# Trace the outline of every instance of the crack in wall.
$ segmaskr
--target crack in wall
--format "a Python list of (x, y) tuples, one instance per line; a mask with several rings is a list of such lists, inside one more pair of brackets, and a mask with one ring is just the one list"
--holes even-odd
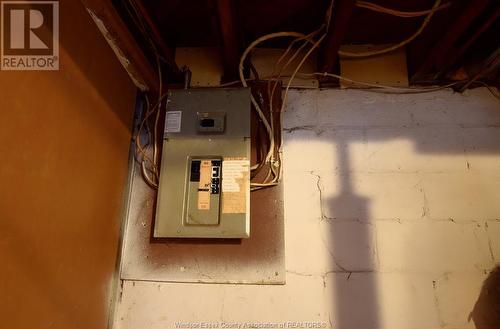
[[(376, 261), (375, 267), (378, 271), (380, 269), (381, 265), (380, 258), (378, 250), (379, 250), (379, 245), (377, 228), (378, 227), (374, 226), (374, 236), (373, 240), (374, 244), (373, 249), (373, 253), (375, 257), (374, 257)], [(399, 223), (401, 223), (400, 221)]]
[(438, 292), (439, 286), (438, 288), (439, 282), (439, 281), (443, 280), (447, 280), (450, 278), (448, 277), (449, 273), (448, 272), (444, 272), (441, 276), (436, 279), (432, 281), (433, 289), (433, 294), (434, 302), (437, 313), (437, 319), (439, 323), (440, 327), (444, 328), (447, 327), (446, 323), (443, 318), (442, 315), (442, 309), (439, 301)]
[[(324, 211), (323, 204), (323, 189), (321, 183), (321, 176), (313, 171), (310, 171), (310, 174), (316, 178), (316, 184), (319, 195), (320, 212), (321, 216), (320, 223), (321, 221), (332, 222), (340, 222), (340, 220), (326, 216)], [(342, 265), (329, 247), (322, 235), (321, 240), (324, 246), (330, 255), (333, 262), (335, 266), (342, 270), (339, 272), (347, 273), (360, 272), (356, 271), (350, 270), (346, 267)], [(380, 263), (377, 247), (378, 246), (372, 242), (370, 245), (372, 252), (377, 263)], [(358, 218), (350, 220), (355, 222), (367, 225), (372, 225), (374, 224), (368, 221), (363, 221)], [(343, 220), (341, 222), (347, 222), (349, 221)], [(396, 221), (401, 222), (397, 218)], [(364, 273), (366, 272), (362, 271)]]
[(323, 238), (322, 236), (321, 239), (325, 248), (326, 248), (331, 257), (331, 258), (334, 263), (334, 265), (341, 269), (341, 271), (346, 272), (351, 272), (341, 265), (332, 251), (331, 251), (326, 242)]
[(423, 185), (423, 179), (420, 179), (418, 183), (414, 186), (417, 187), (418, 187), (419, 191), (422, 193), (423, 201), (422, 209), (421, 218), (429, 218), (430, 216), (430, 211), (428, 203), (428, 201), (424, 186)]
[(334, 219), (327, 216), (325, 214), (323, 206), (323, 190), (321, 184), (321, 176), (317, 174), (314, 173), (314, 171), (310, 171), (310, 173), (311, 175), (316, 177), (317, 179), (316, 183), (317, 189), (319, 193), (319, 203), (321, 216), (321, 220), (330, 220)]
[(292, 133), (296, 131), (315, 131), (316, 127), (313, 125), (304, 125), (302, 126), (296, 126), (288, 128), (283, 128), (283, 131), (288, 133)]
[(222, 298), (220, 316), (220, 320), (223, 324), (225, 322), (224, 319), (225, 300), (226, 294), (226, 290), (224, 289), (222, 289)]
[[(332, 219), (328, 217), (324, 214), (323, 203), (323, 191), (321, 185), (321, 176), (317, 174), (313, 173), (315, 172), (313, 171), (310, 172), (311, 175), (316, 177), (317, 179), (316, 183), (319, 194), (319, 202), (320, 206), (321, 220), (329, 220)], [(331, 257), (335, 265), (343, 271), (345, 272), (349, 272), (346, 268), (341, 265), (340, 264), (322, 236), (321, 235), (321, 240), (324, 246), (327, 250)]]
[(488, 222), (485, 222), (485, 226), (486, 236), (487, 239), (490, 256), (493, 262), (494, 263), (495, 263), (495, 259), (493, 250), (492, 245), (491, 239), (489, 233), (489, 229)]

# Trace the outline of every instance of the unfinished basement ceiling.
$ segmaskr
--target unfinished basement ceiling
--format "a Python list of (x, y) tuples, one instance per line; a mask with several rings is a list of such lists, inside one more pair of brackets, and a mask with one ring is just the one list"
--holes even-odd
[[(293, 31), (308, 33), (315, 30), (323, 23), (330, 1), (286, 0), (258, 0), (252, 1), (232, 0), (195, 0), (191, 1), (171, 0), (160, 1), (144, 0), (134, 0), (135, 4), (143, 10), (142, 14), (148, 19), (155, 42), (163, 44), (162, 51), (170, 54), (171, 69), (176, 66), (173, 59), (177, 47), (220, 47), (221, 56), (225, 64), (226, 81), (236, 76), (239, 57), (245, 48), (255, 39), (266, 34), (279, 31)], [(500, 8), (496, 0), (444, 0), (440, 4), (450, 6), (435, 13), (421, 34), (406, 47), (409, 78), (412, 83), (425, 82), (442, 82), (481, 74), (483, 80), (498, 85), (498, 68), (491, 69), (499, 47), (498, 37)], [(399, 43), (417, 31), (426, 16), (408, 18), (398, 17), (360, 7), (360, 1), (350, 0), (336, 0), (328, 35), (318, 51), (318, 70), (337, 73), (339, 69), (337, 52), (340, 45), (353, 44), (367, 44), (378, 45)], [(154, 68), (154, 57), (130, 16), (130, 0), (113, 0), (115, 6)], [(428, 10), (436, 3), (432, 0), (408, 0), (403, 2), (394, 0), (378, 0), (371, 3), (388, 8), (411, 12)], [(263, 47), (286, 48), (289, 40), (280, 39), (266, 42)], [(180, 79), (180, 75), (170, 74), (170, 81)]]

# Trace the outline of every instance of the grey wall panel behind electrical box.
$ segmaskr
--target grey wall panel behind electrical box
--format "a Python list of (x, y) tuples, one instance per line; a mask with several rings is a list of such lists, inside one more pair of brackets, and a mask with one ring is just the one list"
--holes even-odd
[(246, 88), (240, 89), (194, 89), (170, 91), (167, 106), (159, 187), (154, 232), (154, 237), (249, 238), (250, 232), (250, 98), (250, 91)]

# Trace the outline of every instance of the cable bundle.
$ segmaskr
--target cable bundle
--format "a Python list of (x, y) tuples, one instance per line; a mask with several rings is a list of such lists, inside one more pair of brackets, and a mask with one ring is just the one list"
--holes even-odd
[[(274, 112), (273, 103), (274, 94), (277, 87), (277, 82), (271, 88), (271, 81), (280, 81), (281, 74), (307, 46), (311, 45), (292, 73), (286, 86), (280, 111), (280, 121), (282, 127), (284, 109), (289, 89), (293, 80), (306, 60), (325, 38), (330, 24), (334, 6), (334, 0), (332, 0), (326, 14), (324, 23), (315, 31), (307, 35), (295, 32), (277, 32), (260, 37), (249, 45), (241, 57), (239, 65), (239, 73), (241, 82), (245, 88), (248, 87), (243, 73), (245, 61), (251, 50), (261, 43), (271, 39), (283, 37), (295, 37), (275, 65), (268, 83), (268, 88), (270, 115), (270, 122), (265, 116), (254, 96), (251, 96), (251, 101), (268, 134), (269, 142), (269, 148), (263, 161), (253, 166), (251, 170), (258, 170), (265, 164), (269, 165), (269, 170), (263, 181), (250, 183), (252, 190), (256, 190), (277, 185), (280, 179), (282, 170), (281, 161), (281, 142), (276, 159), (274, 155), (275, 148), (273, 116)], [(435, 12), (449, 7), (450, 3), (440, 5), (441, 0), (436, 0), (432, 9), (416, 12), (405, 12), (387, 8), (364, 1), (357, 1), (356, 5), (363, 8), (400, 17), (417, 17), (427, 15), (419, 29), (410, 37), (395, 45), (383, 49), (358, 53), (339, 51), (339, 55), (347, 57), (365, 57), (378, 55), (390, 52), (404, 46), (416, 38), (425, 28)], [(396, 93), (427, 92), (449, 87), (455, 83), (443, 87), (433, 88), (399, 88), (365, 83), (356, 81), (334, 74), (317, 72), (308, 76), (327, 76), (334, 77), (372, 88), (379, 91)], [(302, 44), (286, 62), (282, 64), (296, 44), (302, 42)], [(323, 31), (319, 38), (314, 39)]]
[(446, 8), (452, 4), (449, 2), (438, 6), (428, 10), (418, 11), (413, 12), (403, 11), (396, 10), (380, 6), (367, 1), (358, 0), (354, 3), (358, 7), (368, 9), (376, 12), (383, 13), (399, 17), (410, 18), (424, 16)]
[[(275, 156), (276, 149), (273, 100), (278, 83), (271, 84), (280, 80), (283, 72), (301, 53), (306, 52), (295, 68), (287, 83), (279, 113), (281, 126), (283, 126), (283, 113), (290, 86), (296, 75), (300, 75), (299, 70), (307, 59), (326, 37), (331, 22), (334, 5), (334, 0), (330, 4), (326, 13), (324, 23), (315, 31), (309, 34), (294, 32), (277, 32), (260, 37), (249, 45), (240, 58), (239, 69), (239, 74), (241, 82), (244, 87), (248, 86), (243, 72), (246, 59), (253, 48), (265, 41), (276, 38), (289, 37), (295, 38), (275, 64), (267, 86), (269, 98), (270, 120), (267, 119), (255, 97), (251, 94), (251, 101), (257, 113), (265, 128), (269, 141), (269, 147), (262, 162), (251, 167), (252, 171), (257, 171), (267, 165), (269, 170), (262, 182), (251, 182), (251, 189), (256, 190), (277, 185), (281, 177), (282, 169), (282, 139), (279, 145), (277, 156)], [(159, 82), (159, 95), (157, 103), (151, 108), (146, 95), (146, 110), (135, 137), (137, 161), (141, 164), (142, 175), (147, 183), (153, 188), (157, 188), (159, 180), (157, 128), (162, 102), (166, 94), (162, 94), (162, 85), (161, 58), (145, 24), (140, 15), (133, 0), (122, 0), (128, 2), (127, 9), (134, 22), (147, 40), (157, 59)], [(408, 18), (426, 16), (419, 29), (410, 37), (395, 45), (383, 49), (358, 53), (339, 51), (339, 56), (352, 57), (363, 57), (374, 56), (390, 52), (404, 46), (413, 40), (425, 29), (434, 13), (450, 6), (450, 2), (442, 5), (441, 0), (437, 0), (432, 8), (428, 10), (413, 12), (406, 12), (383, 7), (366, 1), (358, 0), (356, 6), (377, 12)], [(389, 86), (377, 85), (356, 81), (335, 74), (318, 72), (301, 76), (309, 76), (313, 78), (317, 76), (329, 76), (372, 88), (379, 91), (397, 93), (433, 91), (451, 86), (451, 85), (435, 88), (398, 88)], [(155, 114), (153, 133), (147, 128), (148, 140), (143, 143), (141, 135), (144, 129), (149, 127), (148, 120)], [(153, 157), (149, 156), (147, 150), (153, 144)], [(290, 55), (297, 44), (302, 44)]]

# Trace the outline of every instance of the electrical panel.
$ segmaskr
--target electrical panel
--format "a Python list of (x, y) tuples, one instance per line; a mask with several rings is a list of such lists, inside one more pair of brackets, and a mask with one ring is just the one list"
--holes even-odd
[(153, 236), (157, 238), (171, 237), (200, 238), (248, 238), (250, 234), (250, 92), (246, 87), (236, 89), (190, 89), (170, 91), (168, 97), (156, 213)]

